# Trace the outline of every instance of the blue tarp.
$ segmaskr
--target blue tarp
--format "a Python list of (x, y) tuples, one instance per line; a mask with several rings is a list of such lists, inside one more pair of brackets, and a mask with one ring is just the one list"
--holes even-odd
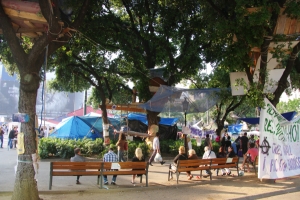
[[(246, 122), (250, 124), (259, 124), (259, 118), (238, 118), (241, 120)], [(293, 112), (282, 113), (282, 116), (286, 118), (288, 121), (291, 121), (297, 113), (298, 112), (293, 111)]]
[[(102, 117), (89, 117), (83, 116), (79, 117), (77, 116), (73, 116), (65, 119), (56, 126), (56, 129), (49, 137), (61, 138), (66, 139), (83, 139), (84, 137), (94, 139), (99, 138), (103, 138), (102, 131), (103, 131), (102, 124)], [(119, 121), (115, 119), (109, 118), (108, 118), (110, 123), (112, 127), (118, 129), (119, 127)]]
[[(140, 121), (144, 124), (148, 125), (148, 123), (146, 115), (144, 114), (143, 114), (132, 113), (128, 114), (128, 120), (136, 120)], [(161, 118), (159, 124), (173, 126), (178, 120), (178, 118)]]
[(242, 131), (242, 129), (243, 125), (241, 124), (237, 124), (235, 125), (228, 125), (228, 132), (233, 133), (238, 133)]

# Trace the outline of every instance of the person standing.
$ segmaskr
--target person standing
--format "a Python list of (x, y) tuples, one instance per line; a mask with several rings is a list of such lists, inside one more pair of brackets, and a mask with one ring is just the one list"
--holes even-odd
[[(81, 152), (80, 148), (75, 148), (74, 150), (75, 156), (73, 157), (71, 157), (70, 161), (73, 162), (85, 162), (85, 159), (82, 155), (81, 157)], [(78, 175), (76, 180), (76, 184), (80, 184), (79, 180), (80, 176)]]
[[(105, 154), (103, 158), (103, 162), (118, 162), (118, 158), (116, 154), (113, 152), (113, 148), (111, 147), (110, 146), (108, 153)], [(117, 175), (113, 175), (111, 185), (116, 185), (116, 183)], [(108, 185), (108, 182), (107, 175), (103, 175), (104, 185)]]
[(242, 150), (243, 154), (244, 155), (248, 150), (248, 142), (249, 140), (247, 136), (247, 132), (246, 131), (242, 137), (241, 136), (240, 143), (240, 149)]
[[(160, 147), (159, 138), (159, 134), (157, 131), (155, 138), (153, 140), (153, 151), (151, 156), (149, 160), (149, 165), (153, 166), (152, 163), (153, 162), (155, 157), (157, 153), (160, 153)], [(165, 162), (163, 161), (162, 161), (160, 162), (162, 166)]]
[(4, 132), (2, 127), (0, 127), (0, 141), (1, 143), (0, 148), (3, 148), (3, 142)]
[(125, 134), (121, 133), (119, 135), (119, 139), (117, 143), (116, 144), (117, 148), (118, 146), (118, 160), (119, 162), (123, 162), (125, 161), (124, 158), (124, 151), (128, 149), (127, 148), (128, 144), (127, 143)]
[(207, 135), (206, 133), (206, 137), (204, 142), (204, 146), (208, 146), (211, 150), (212, 148), (212, 144), (211, 140), (208, 133)]
[(43, 138), (45, 136), (45, 132), (44, 132), (43, 128), (40, 129), (39, 138)]
[(13, 141), (15, 137), (15, 134), (17, 130), (17, 127), (14, 127), (10, 132), (8, 138), (9, 139), (8, 142), (8, 150), (11, 149), (12, 149), (13, 145)]
[(13, 144), (13, 148), (17, 148), (17, 142), (18, 134), (18, 130), (17, 128), (14, 134)]

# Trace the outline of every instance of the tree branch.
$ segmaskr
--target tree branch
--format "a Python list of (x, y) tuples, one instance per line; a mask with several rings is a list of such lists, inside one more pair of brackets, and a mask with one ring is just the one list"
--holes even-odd
[(18, 68), (20, 72), (21, 70), (19, 67), (20, 67), (24, 65), (24, 63), (27, 63), (28, 61), (26, 54), (21, 46), (18, 38), (17, 37), (12, 25), (11, 21), (4, 11), (4, 10), (1, 3), (0, 4), (0, 25), (3, 32), (3, 34), (13, 55), (13, 57), (16, 63)]
[(285, 89), (289, 87), (287, 79), (291, 72), (293, 67), (295, 66), (295, 61), (300, 50), (300, 41), (293, 49), (292, 53), (291, 53), (285, 69), (284, 72), (281, 77), (278, 83), (278, 86), (274, 93), (274, 99), (270, 101), (275, 107), (279, 102), (280, 96), (281, 96)]

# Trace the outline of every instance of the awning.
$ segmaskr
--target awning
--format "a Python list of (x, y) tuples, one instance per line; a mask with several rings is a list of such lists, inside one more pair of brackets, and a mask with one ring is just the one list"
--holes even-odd
[[(259, 124), (259, 118), (238, 118), (238, 119), (246, 122), (250, 124)], [(293, 112), (282, 113), (283, 118), (284, 117), (289, 121), (291, 121), (297, 113), (298, 112), (293, 111)]]

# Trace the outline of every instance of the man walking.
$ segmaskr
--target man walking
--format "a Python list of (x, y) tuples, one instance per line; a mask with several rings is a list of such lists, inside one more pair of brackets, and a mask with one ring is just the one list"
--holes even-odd
[[(103, 162), (118, 162), (118, 158), (116, 154), (113, 152), (113, 148), (111, 147), (110, 146), (108, 153), (105, 154), (103, 158)], [(113, 175), (111, 185), (116, 185), (116, 181), (117, 175)], [(107, 175), (103, 175), (104, 183), (104, 185), (108, 185), (108, 182)]]
[(247, 136), (247, 131), (246, 133), (245, 131), (244, 136), (241, 137), (240, 142), (240, 150), (241, 148), (244, 156), (245, 154), (248, 150), (248, 142), (249, 140)]
[(8, 150), (12, 149), (13, 145), (13, 141), (15, 137), (15, 135), (17, 131), (17, 127), (14, 127), (10, 132), (8, 138), (9, 139), (8, 142)]

